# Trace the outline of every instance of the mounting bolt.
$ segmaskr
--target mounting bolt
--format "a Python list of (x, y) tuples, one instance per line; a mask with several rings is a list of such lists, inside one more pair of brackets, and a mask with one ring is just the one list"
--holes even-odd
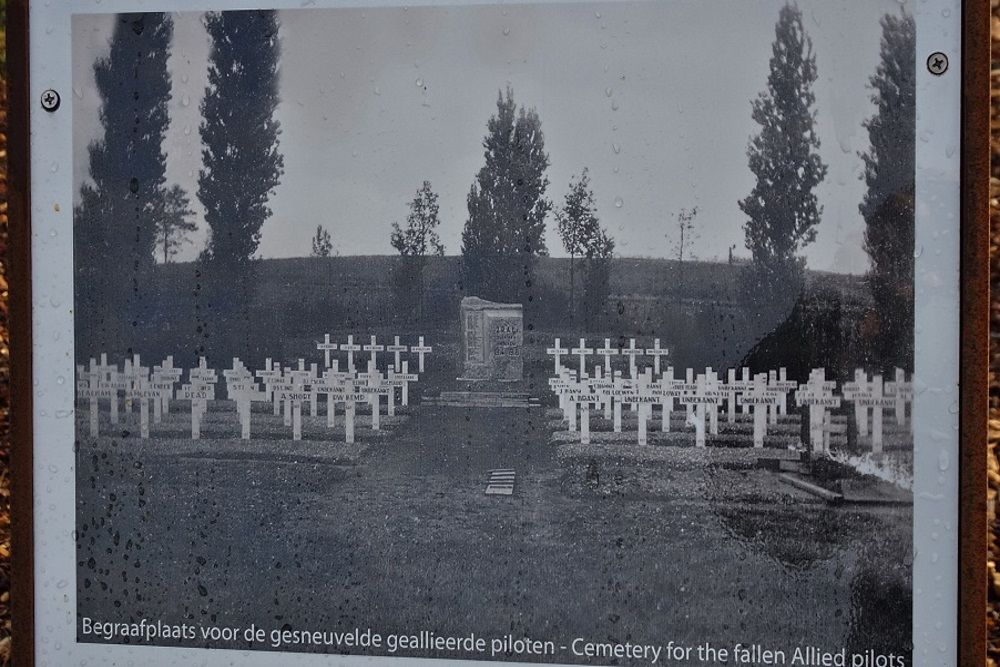
[(927, 58), (927, 68), (930, 73), (937, 76), (943, 75), (947, 70), (949, 66), (949, 60), (946, 54), (939, 52), (934, 52)]
[(59, 108), (61, 100), (60, 95), (55, 90), (49, 89), (42, 93), (41, 98), (41, 104), (43, 109), (48, 112), (54, 112)]

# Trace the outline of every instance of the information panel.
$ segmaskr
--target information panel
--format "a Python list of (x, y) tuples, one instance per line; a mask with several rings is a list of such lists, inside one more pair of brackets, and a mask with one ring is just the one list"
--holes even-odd
[(36, 652), (37, 664), (408, 665), (418, 660), (581, 665), (768, 665), (902, 667), (957, 664), (961, 5), (951, 0), (874, 0), (432, 3), (281, 2), (256, 8), (230, 2), (33, 2), (31, 36)]

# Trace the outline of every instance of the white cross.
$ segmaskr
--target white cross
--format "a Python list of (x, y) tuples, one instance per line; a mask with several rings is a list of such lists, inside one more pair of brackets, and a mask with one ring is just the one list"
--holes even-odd
[(317, 343), (317, 349), (324, 351), (324, 368), (330, 368), (331, 362), (331, 351), (336, 351), (339, 347), (337, 343), (332, 343), (330, 340), (330, 334), (324, 334), (324, 343)]
[(554, 365), (554, 373), (557, 377), (560, 374), (562, 369), (560, 360), (561, 356), (566, 355), (568, 351), (567, 349), (560, 346), (560, 338), (556, 337), (554, 347), (548, 348), (546, 349), (546, 353), (551, 356), (554, 356), (555, 360)]
[(661, 357), (669, 354), (669, 350), (666, 348), (660, 348), (660, 338), (654, 338), (654, 347), (645, 349), (645, 355), (654, 357), (654, 376), (659, 378), (661, 365)]
[(604, 347), (596, 350), (597, 354), (604, 356), (604, 368), (606, 373), (610, 374), (611, 370), (611, 356), (618, 355), (619, 351), (616, 347), (612, 347), (610, 338), (604, 338)]
[(808, 382), (800, 385), (795, 394), (795, 401), (797, 406), (808, 406), (809, 412), (810, 444), (813, 452), (817, 453), (828, 452), (828, 432), (825, 428), (827, 415), (830, 408), (838, 408), (841, 403), (841, 398), (832, 394), (837, 383), (825, 380), (825, 368), (811, 370)]
[(630, 341), (630, 347), (621, 350), (621, 354), (629, 356), (629, 368), (630, 378), (635, 378), (637, 374), (636, 357), (640, 355), (644, 354), (645, 350), (641, 348), (636, 348), (635, 345), (636, 341), (633, 337)]
[(394, 344), (392, 345), (386, 346), (386, 351), (394, 353), (394, 368), (397, 369), (401, 368), (401, 354), (408, 352), (409, 348), (405, 345), (400, 345), (400, 336), (394, 336)]
[(348, 342), (339, 346), (341, 351), (348, 351), (348, 372), (352, 373), (356, 372), (354, 361), (354, 353), (362, 350), (361, 345), (354, 344), (353, 339), (353, 335), (348, 335)]
[(741, 405), (753, 405), (753, 432), (754, 448), (763, 448), (767, 427), (767, 413), (769, 407), (778, 404), (778, 395), (768, 389), (768, 373), (761, 373), (754, 376), (753, 387), (751, 391), (743, 393), (738, 399)]
[(372, 335), (370, 338), (370, 344), (363, 347), (363, 350), (371, 353), (371, 364), (377, 365), (377, 353), (383, 351), (385, 346), (376, 344), (376, 336)]
[(571, 350), (571, 354), (579, 356), (579, 372), (581, 376), (586, 374), (586, 362), (585, 357), (594, 353), (593, 349), (586, 348), (586, 342), (585, 338), (580, 338), (580, 346)]
[(424, 355), (432, 352), (433, 348), (425, 345), (423, 336), (418, 337), (418, 346), (410, 346), (410, 353), (418, 353), (418, 373), (425, 373), (424, 359)]
[(868, 409), (862, 406), (858, 401), (859, 398), (869, 398), (873, 396), (872, 392), (873, 390), (867, 379), (867, 373), (861, 369), (856, 369), (854, 382), (848, 382), (843, 384), (842, 389), (842, 395), (844, 400), (855, 403), (855, 417), (859, 436), (863, 437), (867, 437), (868, 433)]

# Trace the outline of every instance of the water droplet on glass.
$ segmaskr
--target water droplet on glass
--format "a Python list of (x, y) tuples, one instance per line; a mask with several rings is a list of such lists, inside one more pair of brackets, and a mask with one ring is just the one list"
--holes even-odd
[(189, 136), (191, 133), (191, 128), (188, 124), (187, 126), (185, 126), (183, 131), (186, 136)]
[(376, 86), (373, 91), (375, 95), (381, 95), (380, 87)]
[(940, 470), (943, 472), (948, 470), (950, 462), (948, 454), (946, 450), (942, 450), (939, 455), (938, 465)]
[(619, 144), (615, 143), (613, 145), (613, 152), (616, 154), (620, 154), (621, 148)]
[(619, 173), (619, 168), (618, 166), (614, 166), (613, 168), (613, 172), (615, 173)]
[(57, 172), (59, 168), (59, 164), (57, 162), (53, 162), (50, 168), (51, 172), (53, 173)]
[(45, 34), (50, 34), (53, 32), (54, 28), (53, 26), (48, 26), (45, 31), (47, 33)]
[(602, 16), (600, 11), (595, 11), (595, 18), (596, 18), (600, 19)]
[(184, 95), (181, 100), (181, 102), (182, 106), (186, 107), (190, 105), (191, 100), (189, 95)]
[(419, 77), (415, 80), (415, 82), (416, 86), (421, 87), (423, 87), (424, 83), (423, 79)]
[(73, 90), (74, 95), (79, 99), (83, 99), (83, 93), (82, 89), (78, 86), (74, 86), (72, 90)]
[(955, 415), (959, 414), (959, 408), (958, 404), (953, 402), (949, 405), (948, 410), (949, 413)]
[(507, 37), (510, 33), (510, 29), (509, 27), (505, 27), (503, 30), (503, 34)]
[(60, 301), (62, 300), (57, 297), (54, 297), (50, 298), (50, 303), (53, 308), (58, 308), (60, 307), (62, 302)]
[(58, 376), (56, 380), (57, 384), (60, 385), (64, 385), (65, 383), (65, 378), (62, 376)]
[(623, 205), (623, 200), (621, 196), (616, 196), (613, 203), (616, 208), (621, 208)]
[(605, 91), (606, 96), (610, 98), (613, 94), (613, 90), (611, 87), (607, 87)]
[(188, 81), (188, 75), (184, 74), (181, 77), (181, 82), (183, 83), (187, 83)]
[(67, 587), (69, 584), (68, 580), (64, 579), (63, 579), (59, 581), (58, 581), (56, 585), (58, 589), (62, 589)]
[(950, 159), (954, 156), (957, 150), (957, 146), (953, 144), (946, 146), (946, 157)]
[(914, 258), (919, 258), (922, 254), (924, 249), (922, 245), (920, 246), (916, 246), (914, 250)]
[(946, 8), (947, 9), (943, 9), (941, 13), (944, 18), (949, 18), (951, 13), (950, 10)]
[(611, 107), (613, 111), (617, 111), (619, 108), (619, 103), (618, 105), (617, 101), (613, 101)]

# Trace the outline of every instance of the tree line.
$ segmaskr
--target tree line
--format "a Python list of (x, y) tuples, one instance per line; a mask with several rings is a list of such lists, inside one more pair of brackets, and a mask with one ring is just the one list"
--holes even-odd
[[(127, 355), (138, 348), (144, 327), (157, 325), (155, 262), (158, 255), (169, 262), (195, 228), (188, 194), (178, 185), (167, 185), (163, 142), (169, 123), (168, 104), (171, 98), (171, 78), (167, 65), (173, 31), (172, 16), (161, 13), (117, 14), (108, 55), (94, 63), (95, 86), (101, 99), (100, 116), (102, 135), (88, 146), (90, 182), (83, 184), (74, 214), (74, 240), (76, 339), (80, 351), (111, 351)], [(208, 65), (208, 83), (201, 106), (202, 166), (198, 174), (196, 195), (204, 208), (209, 237), (199, 257), (195, 289), (198, 294), (195, 354), (201, 354), (229, 336), (216, 334), (221, 329), (251, 328), (249, 304), (254, 292), (254, 262), (263, 223), (271, 214), (267, 204), (283, 172), (283, 157), (278, 148), (279, 124), (273, 115), (278, 103), (278, 65), (280, 49), (276, 11), (209, 12), (203, 21), (211, 43)]]
[[(103, 134), (88, 147), (91, 182), (83, 184), (74, 214), (77, 338), (127, 353), (137, 345), (141, 328), (155, 323), (156, 284), (153, 274), (157, 257), (169, 262), (195, 228), (187, 192), (167, 182), (163, 141), (169, 121), (170, 79), (167, 63), (173, 27), (169, 14), (118, 14), (109, 55), (94, 64)], [(279, 43), (277, 14), (273, 10), (207, 13), (204, 23), (211, 41), (207, 87), (201, 106), (202, 161), (196, 194), (205, 212), (207, 241), (197, 263), (196, 349), (203, 351), (224, 337), (219, 328), (251, 327), (250, 308), (255, 289), (254, 262), (264, 221), (271, 215), (268, 202), (284, 171), (277, 122)], [(536, 260), (548, 254), (544, 233), (550, 212), (570, 263), (570, 315), (588, 328), (607, 302), (615, 241), (601, 225), (587, 167), (571, 180), (561, 207), (547, 199), (549, 160), (538, 112), (516, 104), (510, 87), (500, 92), (483, 141), (484, 164), (474, 178), (466, 198), (468, 215), (462, 234), (462, 291), (489, 299), (531, 304), (537, 293)], [(753, 256), (743, 278), (747, 300), (763, 311), (786, 311), (804, 288), (804, 248), (814, 240), (822, 212), (814, 192), (826, 173), (815, 128), (816, 59), (798, 7), (788, 3), (779, 12), (766, 87), (752, 103), (751, 116), (761, 127), (747, 147), (748, 166), (757, 178), (755, 188), (738, 204), (745, 215), (745, 244)], [(869, 80), (876, 112), (865, 124), (871, 149), (861, 154), (867, 191), (859, 207), (866, 224), (865, 246), (872, 263), (869, 279), (877, 320), (873, 325), (878, 357), (912, 369), (915, 31), (912, 15), (883, 16), (880, 64)], [(437, 195), (425, 180), (410, 203), (405, 223), (393, 223), (389, 242), (401, 256), (394, 276), (400, 307), (419, 317), (426, 257), (441, 254)], [(677, 256), (682, 263), (696, 233), (695, 208), (677, 214)], [(320, 226), (312, 243), (313, 255), (334, 254), (332, 236)]]

